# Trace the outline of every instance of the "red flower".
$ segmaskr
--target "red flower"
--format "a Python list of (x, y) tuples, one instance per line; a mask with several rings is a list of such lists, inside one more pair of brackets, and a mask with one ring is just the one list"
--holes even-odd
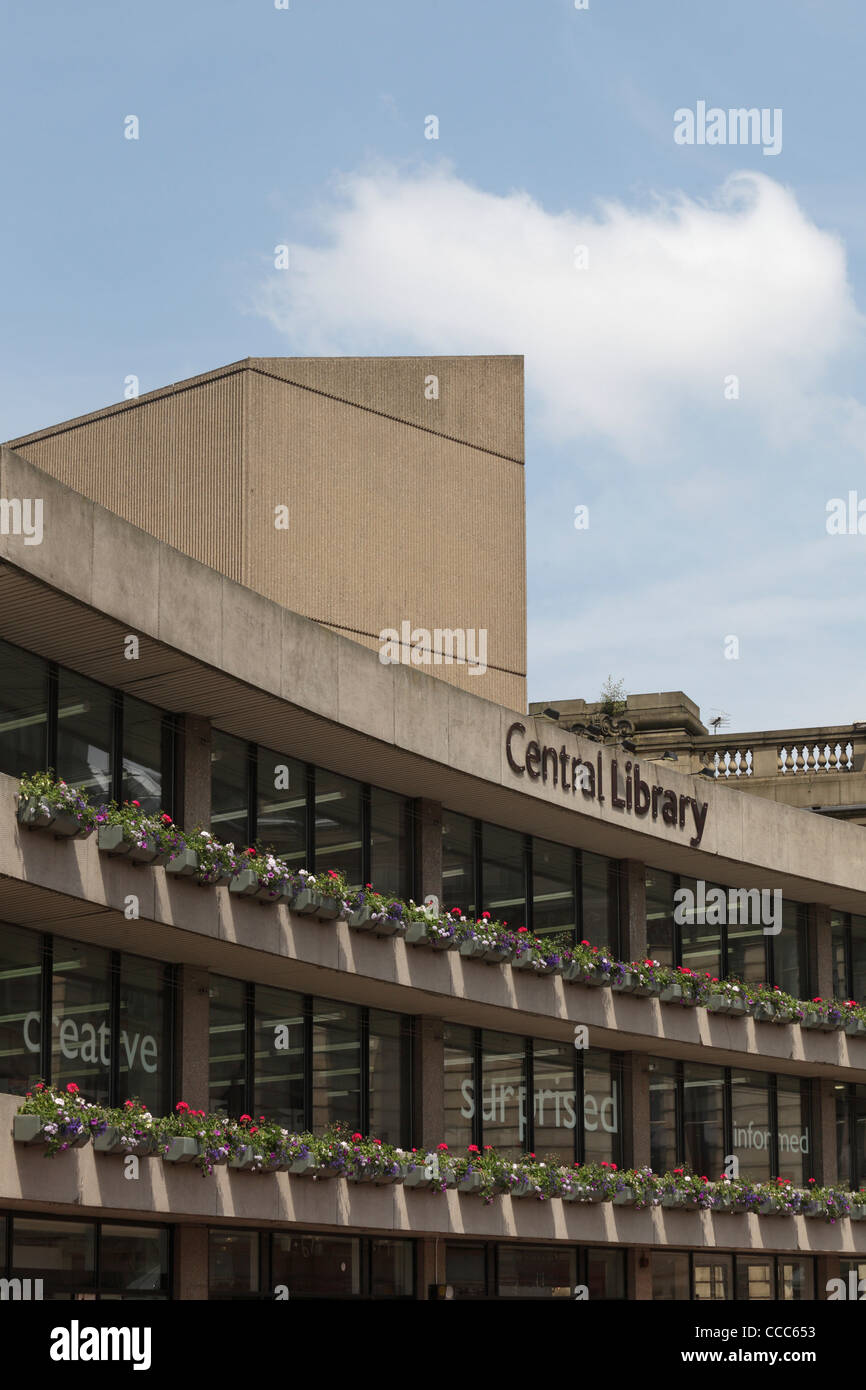
[(136, 800), (134, 800), (130, 803), (135, 807), (140, 808), (140, 802)]
[(172, 824), (172, 818), (166, 813), (162, 813), (161, 819), (164, 824)]
[(249, 1114), (244, 1114), (239, 1117), (239, 1122), (242, 1123), (250, 1122), (252, 1118)]
[(489, 919), (490, 915), (489, 911), (484, 911), (481, 915), (482, 919)]
[(492, 1151), (492, 1146), (490, 1145), (485, 1145), (484, 1147), (484, 1151)]
[(333, 870), (329, 870), (328, 872), (329, 876), (336, 878), (338, 877), (338, 874)]
[(472, 1153), (478, 1153), (480, 1152), (477, 1146), (473, 1145), (469, 1145), (467, 1151), (467, 1152)]
[(674, 1174), (682, 1175), (684, 1173), (684, 1169), (682, 1168), (675, 1168), (673, 1171)]
[(821, 997), (817, 997), (812, 1000), (812, 1002), (818, 1003), (819, 1002), (823, 1002), (822, 998)]
[(808, 1180), (809, 1183), (814, 1183), (816, 1180), (812, 1177), (811, 1176)]
[(377, 1146), (381, 1146), (382, 1141), (378, 1139), (374, 1139), (372, 1142)]
[(461, 909), (455, 907), (450, 910), (450, 915), (460, 915)]
[(258, 1132), (258, 1127), (251, 1125), (249, 1130), (250, 1136)]
[(617, 1166), (614, 1162), (609, 1165), (613, 1171), (617, 1171)]
[(32, 1096), (32, 1092), (27, 1092), (26, 1094), (26, 1098), (31, 1098)]
[(185, 1101), (177, 1102), (176, 1110), (180, 1112), (186, 1112), (190, 1110), (189, 1105)]
[(522, 926), (517, 929), (519, 934), (520, 933), (525, 933), (529, 930), (524, 926)]
[(443, 1142), (437, 1146), (438, 1150), (443, 1152), (448, 1150), (448, 1144)]
[(79, 1087), (75, 1082), (68, 1083), (66, 1088), (68, 1093), (75, 1094), (79, 1092)]
[(356, 1132), (351, 1135), (353, 1141), (357, 1142), (362, 1140), (362, 1135), (358, 1132)]
[(125, 1108), (134, 1108), (134, 1104), (132, 1100), (127, 1099), (124, 1103)]
[(605, 1167), (611, 1166), (605, 1161), (601, 1161), (600, 1166)]
[(200, 1110), (196, 1112), (195, 1113), (200, 1117), (205, 1117), (206, 1113), (205, 1110)]
[(44, 1089), (44, 1083), (40, 1082), (36, 1084), (35, 1089), (38, 1090)]
[(585, 946), (589, 946), (590, 944), (591, 943), (587, 940), (582, 940), (580, 944), (584, 945)]
[(533, 1158), (537, 1157), (536, 1156), (534, 1153), (530, 1153), (529, 1155), (528, 1153), (528, 1157)]
[(709, 1180), (707, 1176), (706, 1175), (702, 1175), (701, 1180), (703, 1183), (707, 1183)]

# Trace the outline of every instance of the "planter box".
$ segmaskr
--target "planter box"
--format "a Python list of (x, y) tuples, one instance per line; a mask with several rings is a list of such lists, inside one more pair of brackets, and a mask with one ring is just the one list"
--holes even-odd
[(160, 850), (156, 848), (144, 848), (125, 836), (124, 827), (119, 825), (98, 826), (98, 849), (113, 857), (124, 856), (132, 862), (140, 864), (154, 864), (165, 865), (169, 859), (170, 851)]
[(860, 1018), (852, 1018), (846, 1022), (844, 1030), (847, 1035), (852, 1036), (862, 1036), (866, 1035), (866, 1024)]
[(757, 1206), (753, 1208), (760, 1216), (776, 1216), (787, 1215), (788, 1213), (774, 1203), (772, 1199), (763, 1199)]
[(356, 929), (373, 930), (372, 915), (372, 909), (365, 905), (357, 909), (351, 911), (347, 919), (349, 926)]
[(573, 1193), (570, 1200), (593, 1203), (599, 1203), (605, 1200), (605, 1195), (603, 1191), (594, 1189), (579, 1187), (573, 1188)]
[[(40, 1116), (29, 1114), (13, 1116), (13, 1142), (29, 1145), (47, 1143), (48, 1137), (43, 1135), (42, 1126), (44, 1122)], [(91, 1134), (89, 1128), (85, 1128), (76, 1136), (72, 1138), (61, 1137), (67, 1143), (69, 1148), (83, 1147), (90, 1142)]]
[(242, 896), (254, 896), (258, 891), (259, 884), (257, 875), (251, 869), (245, 869), (232, 878), (229, 886), (230, 892)]
[(775, 1007), (772, 1003), (761, 1001), (753, 1006), (752, 1014), (756, 1021), (772, 1022), (775, 1021), (776, 1013)]
[(19, 823), (31, 829), (49, 829), (56, 838), (88, 838), (92, 833), (93, 827), (83, 825), (77, 817), (61, 810), (52, 808), (48, 802), (35, 798), (27, 798), (23, 800), (19, 799), (17, 815)]
[(862, 1204), (857, 1205), (852, 1205), (852, 1206), (849, 1212), (849, 1219), (852, 1221), (866, 1220), (866, 1205)]
[(533, 1185), (525, 1179), (520, 1179), (514, 1186), (506, 1190), (512, 1199), (516, 1199), (523, 1198), (535, 1195), (535, 1189)]
[(634, 990), (636, 979), (632, 972), (626, 971), (621, 980), (617, 981), (611, 978), (610, 987), (614, 992), (632, 993)]
[(545, 973), (544, 967), (535, 962), (529, 951), (524, 951), (515, 956), (511, 962), (512, 968), (518, 970), (527, 970), (536, 973)]
[(822, 1204), (816, 1201), (809, 1201), (801, 1210), (801, 1215), (810, 1218), (821, 1218), (825, 1217), (826, 1213)]
[(191, 1162), (202, 1153), (202, 1144), (198, 1139), (186, 1136), (176, 1136), (163, 1139), (163, 1144), (167, 1145), (163, 1157), (164, 1161), (172, 1163), (184, 1163)]
[(842, 1031), (845, 1026), (845, 1021), (843, 1017), (836, 1020), (832, 1020), (826, 1016), (822, 1019), (821, 1026), (821, 1031)]
[(734, 1209), (734, 1204), (732, 1200), (729, 1196), (723, 1196), (714, 1199), (712, 1207), (709, 1209), (716, 1214), (732, 1214)]
[(809, 1030), (816, 1030), (824, 1028), (824, 1022), (823, 1017), (814, 1013), (809, 1013), (801, 1020), (800, 1024), (801, 1028)]
[(455, 937), (444, 937), (431, 933), (427, 924), (419, 921), (411, 921), (408, 925), (405, 937), (407, 944), (418, 945), (427, 945), (436, 950), (455, 949), (458, 943)]
[(457, 1186), (458, 1192), (468, 1193), (472, 1194), (480, 1192), (482, 1186), (483, 1180), (482, 1174), (475, 1172), (468, 1172), (458, 1181)]
[(331, 896), (322, 895), (315, 915), (320, 918), (327, 920), (333, 920), (339, 918), (343, 909), (341, 901)]
[(372, 923), (372, 928), (375, 934), (384, 937), (390, 937), (399, 934), (403, 935), (407, 924), (403, 918), (382, 917)]
[(613, 1206), (634, 1206), (637, 1201), (637, 1196), (632, 1188), (627, 1187), (621, 1191), (615, 1193), (612, 1199)]
[(683, 995), (682, 988), (677, 984), (671, 984), (663, 987), (658, 997), (662, 1003), (670, 1003), (681, 1002)]
[(634, 978), (635, 981), (631, 992), (637, 996), (642, 997), (659, 997), (661, 990), (661, 985), (656, 981), (645, 983), (641, 982), (640, 977), (636, 975)]
[(369, 1183), (381, 1185), (393, 1184), (400, 1181), (401, 1173), (389, 1174), (378, 1171), (374, 1168), (370, 1168), (348, 1173), (347, 1177), (348, 1181), (353, 1182)]
[(573, 961), (560, 970), (564, 979), (569, 982), (582, 984), (591, 987), (599, 987), (608, 982), (603, 972), (592, 967), (588, 968)]
[(460, 954), (467, 957), (476, 958), (488, 963), (507, 963), (513, 958), (511, 948), (494, 946), (488, 942), (473, 938), (468, 938), (460, 944)]
[(184, 849), (166, 863), (165, 868), (166, 874), (178, 877), (193, 877), (199, 873), (199, 857), (196, 851), (189, 849)]
[(321, 897), (320, 893), (310, 889), (301, 889), (294, 897), (290, 904), (290, 910), (300, 915), (317, 915)]
[(104, 1132), (93, 1139), (93, 1146), (95, 1151), (114, 1155), (125, 1156), (130, 1153), (139, 1156), (148, 1156), (153, 1154), (157, 1147), (155, 1139), (151, 1136), (146, 1136), (140, 1141), (135, 1141), (130, 1145), (122, 1140), (123, 1131), (118, 1127), (109, 1125)]
[(252, 1170), (256, 1162), (256, 1149), (250, 1145), (244, 1145), (230, 1158), (229, 1167), (236, 1170), (245, 1171)]
[(663, 1194), (661, 1204), (663, 1208), (694, 1212), (699, 1210), (699, 1203), (691, 1193), (677, 1192)]
[(746, 1015), (747, 1009), (745, 1001), (739, 998), (728, 998), (723, 995), (718, 994), (709, 996), (706, 1006), (709, 1012), (718, 1013), (724, 1015), (741, 1017)]

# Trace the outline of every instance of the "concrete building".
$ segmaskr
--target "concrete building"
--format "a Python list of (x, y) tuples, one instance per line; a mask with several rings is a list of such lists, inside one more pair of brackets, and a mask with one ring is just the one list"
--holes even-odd
[[(342, 869), (349, 881), (502, 919), (537, 934), (569, 932), (622, 962), (651, 958), (722, 977), (779, 984), (799, 999), (866, 996), (866, 869), (859, 828), (749, 795), (670, 763), (649, 764), (521, 711), (524, 611), (507, 611), (523, 584), (519, 363), (449, 363), (458, 404), (443, 406), (441, 433), (418, 426), (425, 405), (410, 394), (438, 363), (352, 365), (274, 363), (266, 392), (327, 414), (332, 396), (285, 395), (284, 379), (354, 381), (389, 418), (342, 403), (348, 423), (322, 444), (311, 416), (303, 447), (286, 434), (306, 521), (283, 538), (286, 569), (308, 587), (301, 615), (252, 527), (245, 548), (235, 533), (256, 483), (254, 453), (202, 454), (200, 439), (221, 440), (225, 391), (258, 391), (253, 366), (197, 380), (177, 407), (197, 423), (142, 426), (144, 401), (87, 420), (88, 453), (55, 429), (0, 455), (0, 499), (42, 502), (41, 544), (7, 520), (0, 535), (0, 1108), (0, 1277), (43, 1278), (51, 1296), (202, 1299), (321, 1295), (348, 1297), (572, 1297), (579, 1286), (593, 1299), (824, 1298), (828, 1279), (866, 1273), (866, 1223), (581, 1201), (482, 1200), (467, 1193), (219, 1169), (210, 1177), (153, 1156), (128, 1181), (122, 1160), (85, 1145), (45, 1162), (38, 1146), (12, 1142), (13, 1116), (38, 1078), (120, 1105), (131, 1092), (164, 1114), (182, 1098), (195, 1109), (275, 1113), (296, 1130), (342, 1121), (410, 1149), (493, 1147), (507, 1155), (668, 1171), (685, 1166), (715, 1179), (732, 1156), (745, 1177), (857, 1188), (866, 1177), (866, 1037), (690, 1008), (354, 930), (105, 854), (95, 839), (65, 840), (16, 824), (18, 776), (49, 767), (92, 797), (135, 800), (240, 844), (265, 839), (291, 864)], [(494, 670), (514, 680), (497, 699), (456, 668), (381, 662), (369, 635), (388, 623), (393, 568), (375, 589), (382, 504), (358, 489), (354, 505), (367, 524), (347, 535), (336, 507), (341, 462), (361, 468), (357, 432), (389, 430), (426, 459), (428, 505), (457, 514), (469, 495), (516, 538), (505, 602), (473, 531), (461, 531), (462, 555), (408, 503), (392, 501), (391, 528), (406, 528), (455, 609), (442, 613), (435, 583), (406, 617), (426, 627), (490, 625), (490, 650), (510, 652)], [(782, 891), (782, 930), (676, 922), (674, 892), (696, 882)], [(197, 527), (179, 512), (201, 494), (200, 467), (214, 470), (219, 502)], [(332, 499), (306, 467), (311, 448), (334, 473)], [(112, 469), (157, 481), (124, 495)], [(246, 440), (270, 432), (248, 398)], [(289, 1027), (288, 1060), (274, 1051), (275, 1023)], [(150, 397), (155, 412), (174, 410), (172, 391)], [(486, 483), (455, 466), (457, 455), (485, 470)]]

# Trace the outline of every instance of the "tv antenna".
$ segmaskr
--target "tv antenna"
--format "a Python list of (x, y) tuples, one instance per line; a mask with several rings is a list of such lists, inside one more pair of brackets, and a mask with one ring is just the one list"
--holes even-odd
[(728, 713), (722, 710), (711, 711), (715, 716), (708, 721), (711, 729), (715, 735), (730, 724), (730, 717)]

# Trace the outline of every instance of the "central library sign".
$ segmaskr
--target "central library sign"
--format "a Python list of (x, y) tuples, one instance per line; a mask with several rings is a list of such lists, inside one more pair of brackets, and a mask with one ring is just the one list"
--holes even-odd
[(585, 799), (597, 801), (600, 806), (609, 798), (610, 806), (641, 818), (649, 814), (654, 821), (661, 815), (664, 824), (684, 829), (688, 823), (694, 830), (689, 842), (691, 847), (697, 847), (703, 837), (709, 803), (700, 803), (694, 798), (641, 779), (639, 763), (612, 757), (606, 772), (601, 750), (597, 754), (595, 763), (570, 755), (564, 743), (559, 749), (532, 740), (525, 742), (526, 725), (514, 721), (506, 732), (505, 751), (509, 766), (516, 775), (560, 787), (564, 794), (575, 796), (579, 790)]

